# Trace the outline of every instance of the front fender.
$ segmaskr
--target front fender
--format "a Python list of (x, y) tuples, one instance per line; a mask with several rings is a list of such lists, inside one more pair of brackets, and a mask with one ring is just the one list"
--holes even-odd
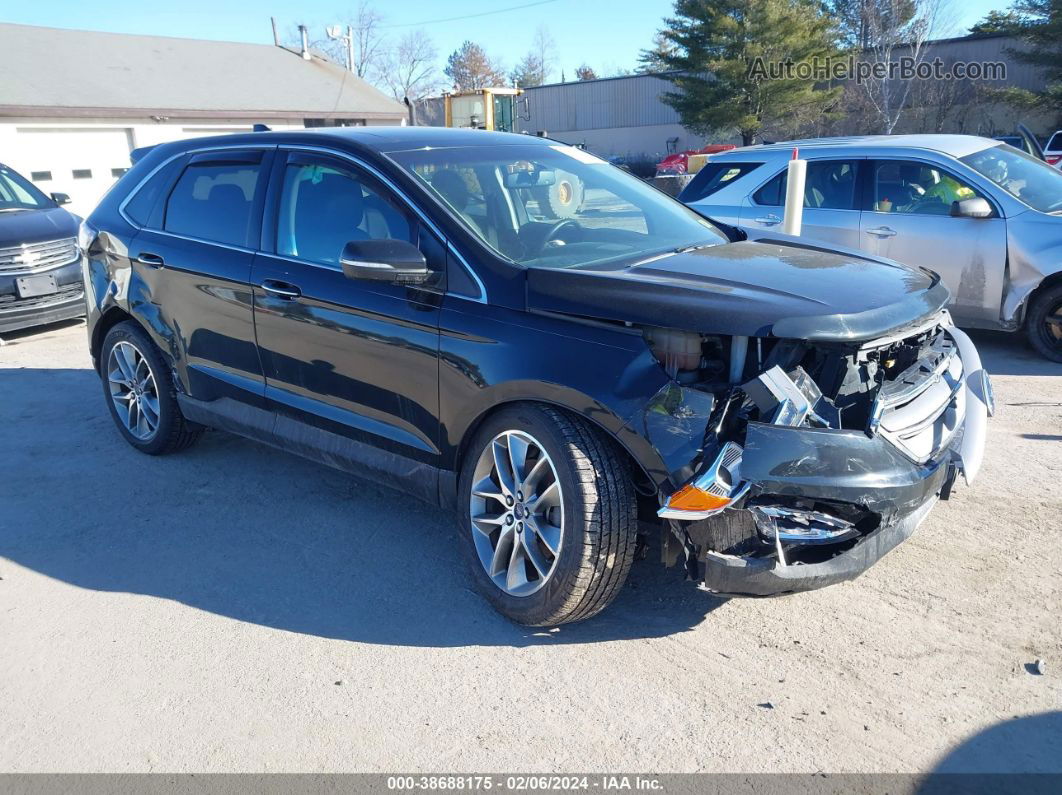
[(671, 382), (650, 353), (639, 330), (506, 310), (492, 305), (475, 314), (444, 309), (441, 314), (440, 359), (440, 403), (442, 467), (455, 470), (460, 464), (461, 450), (482, 419), (497, 406), (520, 401), (538, 401), (561, 407), (586, 418), (614, 438), (656, 484), (667, 480), (668, 470), (659, 451), (631, 419), (641, 415), (654, 395)]
[(1007, 220), (1008, 265), (1000, 318), (1003, 325), (1009, 328), (1017, 327), (1022, 323), (1028, 299), (1046, 277), (1062, 272), (1062, 217), (1049, 216), (1030, 210)]

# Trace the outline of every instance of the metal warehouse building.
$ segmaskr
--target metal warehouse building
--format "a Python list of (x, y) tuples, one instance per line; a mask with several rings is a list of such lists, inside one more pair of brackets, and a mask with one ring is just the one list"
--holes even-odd
[[(740, 143), (740, 137), (707, 140), (684, 129), (676, 112), (662, 101), (661, 96), (675, 87), (667, 80), (649, 73), (583, 81), (566, 82), (526, 88), (530, 118), (519, 120), (519, 130), (531, 133), (544, 132), (551, 137), (572, 144), (583, 144), (599, 155), (610, 157), (645, 157), (656, 159), (666, 152), (697, 148), (706, 143)], [(926, 58), (930, 61), (938, 57), (946, 65), (962, 62), (998, 62), (1006, 65), (1006, 80), (985, 83), (994, 86), (1014, 86), (1035, 90), (1043, 89), (1044, 77), (1036, 67), (1016, 60), (1011, 52), (1024, 46), (1020, 41), (1006, 35), (986, 35), (937, 40), (926, 44)], [(974, 92), (967, 92), (949, 109), (941, 131), (988, 135), (1012, 132), (1016, 122), (1014, 110), (1004, 105), (972, 101)], [(940, 120), (928, 118), (924, 108), (910, 107), (896, 132), (935, 132)], [(824, 120), (821, 129), (803, 132), (818, 135), (842, 135), (867, 132), (865, 120), (853, 117), (829, 124)], [(443, 125), (441, 99), (429, 99), (418, 107), (418, 124)], [(1055, 120), (1043, 114), (1022, 120), (1040, 134), (1050, 133)], [(896, 48), (894, 60), (908, 53), (902, 48)], [(931, 102), (949, 101), (943, 96)]]
[(0, 83), (0, 160), (29, 178), (45, 193), (64, 192), (72, 197), (71, 209), (84, 216), (128, 166), (131, 149), (176, 139), (249, 130), (257, 122), (279, 129), (302, 126), (405, 124), (406, 108), (339, 66), (315, 56), (275, 46), (67, 30), (0, 23), (0, 52), (4, 55)]

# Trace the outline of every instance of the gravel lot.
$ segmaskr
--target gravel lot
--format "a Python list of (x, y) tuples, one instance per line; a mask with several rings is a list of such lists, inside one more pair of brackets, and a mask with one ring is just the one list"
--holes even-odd
[[(153, 460), (130, 449), (113, 428), (89, 360), (81, 323), (7, 336), (0, 363), (0, 771), (815, 771), (1062, 770), (1062, 367), (1039, 360), (1013, 337), (983, 334), (974, 337), (994, 377), (999, 410), (991, 424), (987, 461), (973, 490), (959, 485), (916, 535), (859, 580), (819, 592), (771, 600), (720, 600), (698, 592), (652, 560), (638, 563), (619, 602), (597, 619), (546, 633), (510, 625), (470, 591), (447, 516), (374, 485), (218, 432), (184, 454)], [(1038, 657), (1046, 663), (1043, 676), (1030, 670)]]

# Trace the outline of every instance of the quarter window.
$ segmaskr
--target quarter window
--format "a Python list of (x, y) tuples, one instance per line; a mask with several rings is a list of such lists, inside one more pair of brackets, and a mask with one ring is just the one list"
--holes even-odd
[[(838, 161), (812, 161), (808, 163), (804, 194), (804, 207), (816, 209), (856, 209), (856, 175), (857, 161), (840, 160)], [(787, 171), (783, 171), (753, 194), (753, 199), (758, 205), (773, 206), (783, 206), (785, 199), (787, 180)]]
[(872, 183), (873, 187), (872, 208), (875, 212), (922, 215), (949, 215), (953, 202), (978, 197), (979, 193), (962, 181), (941, 169), (928, 164), (912, 161), (881, 161), (874, 165)]
[(191, 164), (184, 172), (173, 189), (166, 205), (164, 230), (206, 240), (241, 246), (248, 245), (254, 199), (260, 173), (259, 166), (245, 163), (231, 164), (216, 164), (206, 162)]
[(763, 163), (709, 162), (699, 171), (684, 191), (681, 197), (681, 201), (688, 202), (702, 199), (715, 193), (759, 167)]
[(354, 169), (331, 161), (312, 163), (289, 163), (285, 170), (277, 228), (277, 252), (282, 255), (324, 264), (338, 265), (343, 248), (349, 241), (393, 239), (416, 243), (409, 218), (388, 199), (377, 185)]

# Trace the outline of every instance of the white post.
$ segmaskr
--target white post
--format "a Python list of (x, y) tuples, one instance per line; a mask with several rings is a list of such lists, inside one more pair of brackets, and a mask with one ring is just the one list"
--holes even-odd
[(801, 235), (803, 205), (806, 175), (807, 160), (798, 159), (798, 149), (794, 147), (792, 159), (789, 161), (787, 175), (787, 185), (784, 211), (783, 230), (786, 234), (797, 236)]
[(354, 58), (354, 30), (353, 26), (348, 25), (347, 30), (347, 62), (348, 70), (353, 73), (356, 73)]

